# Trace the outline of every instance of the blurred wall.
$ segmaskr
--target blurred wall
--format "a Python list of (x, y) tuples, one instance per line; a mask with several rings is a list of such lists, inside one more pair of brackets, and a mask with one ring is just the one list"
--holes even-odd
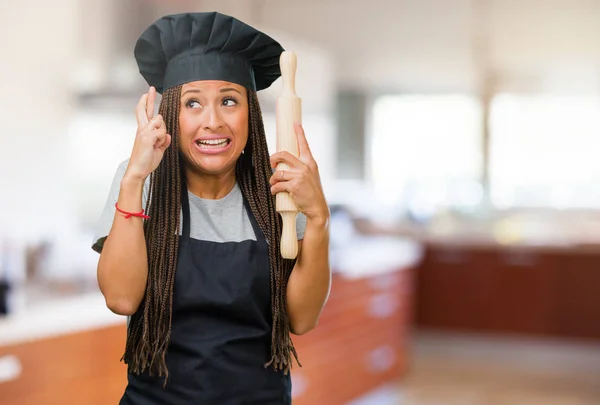
[(473, 91), (477, 92), (483, 69), (492, 69), (500, 86), (528, 88), (598, 90), (598, 78), (600, 74), (600, 2), (591, 0), (380, 0), (371, 3), (360, 0), (308, 0), (301, 2), (267, 0), (262, 7), (262, 18), (275, 26), (285, 27), (290, 33), (297, 34), (334, 51), (338, 62), (336, 78), (342, 87), (359, 87), (385, 91)]
[(80, 2), (76, 0), (58, 0), (50, 2), (41, 2), (34, 0), (9, 0), (0, 2), (0, 13), (2, 20), (0, 27), (0, 48), (3, 54), (0, 69), (3, 95), (0, 99), (0, 119), (2, 126), (0, 137), (0, 236), (9, 235), (13, 238), (37, 238), (50, 235), (69, 226), (72, 217), (71, 192), (66, 174), (68, 170), (68, 146), (66, 130), (74, 108), (73, 95), (69, 90), (72, 71), (68, 68), (76, 61), (76, 40), (80, 31), (78, 15)]

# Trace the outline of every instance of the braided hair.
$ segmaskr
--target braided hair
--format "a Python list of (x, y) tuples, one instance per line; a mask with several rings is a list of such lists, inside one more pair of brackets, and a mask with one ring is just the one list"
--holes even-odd
[[(143, 223), (148, 257), (148, 279), (145, 296), (138, 309), (129, 322), (125, 352), (122, 359), (128, 366), (129, 372), (137, 374), (145, 371), (169, 378), (165, 358), (171, 334), (173, 292), (179, 243), (183, 165), (179, 151), (179, 120), (181, 89), (181, 85), (166, 90), (163, 94), (158, 113), (164, 117), (168, 133), (172, 135), (172, 142), (156, 170), (151, 174), (149, 196), (145, 209), (150, 218)], [(286, 305), (287, 282), (296, 260), (283, 259), (279, 253), (282, 225), (281, 218), (276, 211), (275, 198), (271, 193), (269, 180), (272, 171), (260, 106), (256, 92), (248, 90), (249, 122), (249, 136), (244, 152), (238, 159), (235, 170), (236, 179), (260, 228), (268, 242), (272, 319), (271, 359), (264, 365), (287, 373), (291, 367), (291, 354), (300, 365), (291, 337)]]

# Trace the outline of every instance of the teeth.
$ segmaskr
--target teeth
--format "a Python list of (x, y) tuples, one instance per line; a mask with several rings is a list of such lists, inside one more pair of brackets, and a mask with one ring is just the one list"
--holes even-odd
[(196, 141), (201, 144), (214, 145), (225, 143), (227, 142), (227, 139), (216, 139), (212, 140), (202, 140)]
[(228, 141), (227, 139), (216, 139), (214, 140), (199, 140), (198, 139), (197, 144), (202, 147), (209, 148), (222, 147), (226, 145)]

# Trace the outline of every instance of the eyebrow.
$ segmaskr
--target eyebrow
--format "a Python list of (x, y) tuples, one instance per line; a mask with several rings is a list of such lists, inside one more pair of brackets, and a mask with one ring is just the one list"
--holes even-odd
[(220, 93), (229, 92), (227, 91), (232, 91), (236, 92), (241, 95), (242, 95), (240, 91), (234, 88), (230, 87), (226, 88), (223, 88), (219, 90)]
[(185, 91), (182, 95), (184, 95), (188, 93), (198, 93), (202, 92), (198, 89), (189, 89)]
[[(219, 89), (220, 94), (221, 93), (224, 93), (229, 91), (233, 91), (238, 93), (238, 94), (242, 95), (242, 93), (238, 90), (232, 87), (226, 87), (228, 88), (223, 88)], [(182, 95), (184, 95), (188, 93), (201, 93), (201, 90), (199, 89), (193, 88), (185, 91)]]

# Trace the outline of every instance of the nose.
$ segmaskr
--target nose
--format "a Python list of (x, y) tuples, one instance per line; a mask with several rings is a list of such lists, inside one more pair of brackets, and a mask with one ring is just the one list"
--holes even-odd
[(223, 126), (223, 120), (221, 114), (218, 107), (214, 105), (209, 106), (205, 107), (205, 111), (204, 130), (211, 132), (218, 132)]

